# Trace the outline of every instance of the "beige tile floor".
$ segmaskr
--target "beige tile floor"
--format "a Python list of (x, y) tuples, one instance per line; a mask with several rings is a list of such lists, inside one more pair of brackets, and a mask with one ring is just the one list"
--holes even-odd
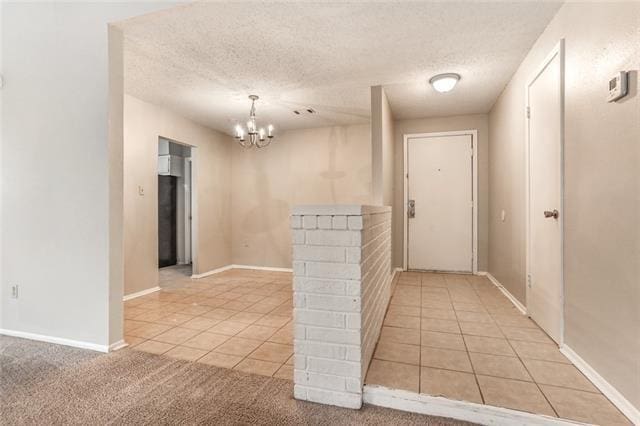
[(484, 277), (464, 275), (404, 272), (398, 279), (375, 352), (365, 383), (501, 407), (602, 425), (631, 424), (560, 352), (557, 346), (533, 321), (522, 315), (501, 292)]
[(125, 302), (125, 317), (124, 328), (125, 340), (132, 349), (258, 374), (292, 380), (293, 374), (292, 278), (290, 273), (234, 269), (197, 280), (190, 279), (190, 267), (172, 267), (160, 269), (160, 291)]

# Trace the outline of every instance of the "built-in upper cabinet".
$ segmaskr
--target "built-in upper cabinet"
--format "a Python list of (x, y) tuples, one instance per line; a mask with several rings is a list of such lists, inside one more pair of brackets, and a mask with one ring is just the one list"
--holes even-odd
[(180, 177), (183, 176), (184, 168), (184, 158), (179, 156), (171, 155), (158, 155), (158, 175), (167, 175)]
[(161, 137), (159, 138), (158, 153), (158, 174), (165, 176), (175, 176), (179, 177), (183, 176), (185, 159), (190, 157), (191, 153), (189, 147), (177, 143), (165, 138)]

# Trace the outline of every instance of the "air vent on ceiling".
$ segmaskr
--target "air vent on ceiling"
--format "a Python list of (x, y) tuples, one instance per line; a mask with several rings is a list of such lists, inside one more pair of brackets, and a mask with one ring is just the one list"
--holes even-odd
[(293, 113), (297, 115), (310, 114), (317, 114), (317, 111), (310, 107), (306, 108), (300, 109), (297, 110), (294, 110)]

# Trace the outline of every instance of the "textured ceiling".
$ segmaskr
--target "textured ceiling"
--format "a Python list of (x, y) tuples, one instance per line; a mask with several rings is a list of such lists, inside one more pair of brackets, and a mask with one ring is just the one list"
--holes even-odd
[[(164, 106), (207, 126), (229, 132), (237, 121), (245, 121), (249, 107), (247, 95), (258, 94), (261, 98), (257, 106), (258, 120), (269, 120), (279, 129), (301, 128), (367, 122), (370, 115), (370, 85), (384, 85), (395, 117), (400, 119), (487, 112), (531, 46), (561, 5), (553, 2), (481, 3), (477, 2), (401, 3), (217, 3), (205, 2), (185, 5), (121, 22), (125, 37), (125, 92), (147, 101)], [(460, 73), (463, 79), (452, 93), (438, 94), (426, 83), (432, 75), (444, 72)], [(310, 106), (319, 112), (315, 115), (295, 115), (292, 110)]]

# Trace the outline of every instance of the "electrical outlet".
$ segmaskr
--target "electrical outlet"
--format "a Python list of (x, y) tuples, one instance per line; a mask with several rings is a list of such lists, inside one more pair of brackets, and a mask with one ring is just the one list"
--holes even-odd
[(14, 299), (18, 299), (19, 293), (19, 289), (18, 285), (15, 285), (11, 286), (11, 297)]

